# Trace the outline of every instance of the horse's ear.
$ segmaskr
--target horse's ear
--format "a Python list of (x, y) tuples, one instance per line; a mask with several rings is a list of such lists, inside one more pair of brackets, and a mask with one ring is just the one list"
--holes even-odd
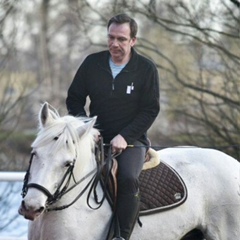
[(60, 117), (59, 113), (58, 112), (52, 105), (48, 104), (49, 109), (53, 118), (56, 119)]
[[(45, 102), (42, 107), (39, 114), (39, 119), (40, 127), (42, 128), (54, 121), (54, 119), (58, 118), (59, 116), (56, 110), (46, 102)], [(51, 108), (51, 109), (49, 108), (50, 106)]]
[(94, 126), (94, 125), (96, 121), (97, 117), (93, 117), (93, 118), (82, 126), (77, 129), (78, 131), (79, 137), (81, 137), (86, 134), (90, 132)]

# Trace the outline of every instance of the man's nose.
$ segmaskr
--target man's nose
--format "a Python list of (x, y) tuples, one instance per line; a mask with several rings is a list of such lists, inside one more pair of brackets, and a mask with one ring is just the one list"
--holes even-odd
[(114, 46), (118, 46), (119, 44), (118, 40), (117, 39), (113, 39), (112, 42), (113, 47)]

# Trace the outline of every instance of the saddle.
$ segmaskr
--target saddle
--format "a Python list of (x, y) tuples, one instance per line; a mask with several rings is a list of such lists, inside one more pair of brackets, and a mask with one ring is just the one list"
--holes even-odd
[[(141, 205), (140, 206), (140, 216), (151, 214), (158, 212), (167, 210), (178, 206), (185, 202), (187, 198), (187, 189), (185, 184), (179, 174), (171, 167), (167, 164), (160, 160), (158, 153), (154, 150), (150, 148), (146, 156), (146, 160), (139, 178), (140, 184)], [(110, 204), (113, 206), (115, 202), (117, 191), (116, 174), (117, 176), (117, 161), (113, 158), (109, 179), (110, 179), (107, 186), (108, 192), (107, 198)]]

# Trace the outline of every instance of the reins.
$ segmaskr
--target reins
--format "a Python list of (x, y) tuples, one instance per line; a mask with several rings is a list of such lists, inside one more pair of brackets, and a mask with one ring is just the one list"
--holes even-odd
[[(107, 196), (108, 192), (108, 186), (110, 179), (111, 181), (110, 175), (113, 163), (113, 158), (117, 155), (112, 155), (112, 150), (109, 146), (108, 153), (106, 160), (104, 154), (103, 144), (101, 144), (101, 160), (99, 161), (97, 161), (98, 166), (97, 169), (97, 173), (93, 183), (88, 193), (87, 199), (87, 203), (90, 208), (94, 210), (95, 210), (99, 209), (102, 205)], [(101, 184), (103, 192), (103, 196), (102, 196), (101, 200), (98, 200), (97, 192), (96, 190), (97, 186), (99, 183)], [(90, 200), (91, 192), (95, 193), (94, 194), (94, 198), (95, 202), (97, 205), (97, 207), (92, 207), (90, 203)], [(103, 175), (103, 171), (105, 171), (104, 178)], [(113, 205), (114, 205), (114, 203), (110, 204)], [(108, 198), (109, 200), (111, 199), (109, 198)]]

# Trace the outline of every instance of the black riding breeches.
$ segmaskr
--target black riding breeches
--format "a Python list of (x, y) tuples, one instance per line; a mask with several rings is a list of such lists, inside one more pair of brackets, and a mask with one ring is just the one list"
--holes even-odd
[(138, 192), (139, 186), (139, 184), (138, 179), (142, 169), (145, 158), (147, 147), (139, 141), (135, 141), (134, 144), (137, 147), (128, 147), (117, 157), (116, 157), (118, 164), (118, 173), (117, 177), (118, 183), (118, 195), (126, 195), (130, 194), (134, 195)]

